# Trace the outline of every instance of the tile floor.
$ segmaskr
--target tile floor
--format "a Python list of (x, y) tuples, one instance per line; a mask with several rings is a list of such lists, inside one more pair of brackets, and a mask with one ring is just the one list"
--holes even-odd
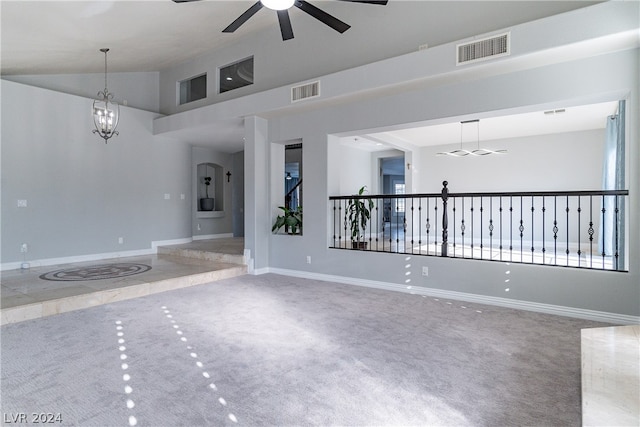
[(640, 325), (625, 326), (585, 329), (581, 330), (582, 392), (582, 413), (584, 426), (640, 426)]
[[(158, 255), (147, 255), (78, 263), (37, 267), (26, 270), (11, 270), (2, 272), (0, 283), (0, 325), (12, 323), (147, 295), (159, 292), (206, 283), (243, 274), (247, 271), (244, 262), (244, 239), (227, 238), (196, 241), (187, 244), (158, 247)], [(117, 263), (137, 263), (151, 266), (150, 270), (139, 274), (111, 279), (93, 280), (59, 281), (44, 280), (40, 278), (42, 274), (68, 268)]]

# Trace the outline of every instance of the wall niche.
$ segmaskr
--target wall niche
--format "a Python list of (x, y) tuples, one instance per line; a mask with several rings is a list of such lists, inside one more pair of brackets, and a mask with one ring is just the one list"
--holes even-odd
[(197, 191), (196, 210), (199, 217), (216, 217), (224, 215), (224, 191), (223, 170), (223, 166), (213, 163), (201, 163), (197, 165), (196, 180), (197, 178)]

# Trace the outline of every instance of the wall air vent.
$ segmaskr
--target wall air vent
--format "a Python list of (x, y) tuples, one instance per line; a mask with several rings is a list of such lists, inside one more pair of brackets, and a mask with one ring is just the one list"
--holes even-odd
[(494, 58), (502, 56), (506, 56), (510, 54), (510, 32), (498, 35), (457, 45), (457, 60), (456, 65), (459, 65)]
[(320, 84), (319, 80), (314, 82), (308, 83), (302, 85), (291, 87), (291, 102), (297, 102), (303, 100), (320, 96)]

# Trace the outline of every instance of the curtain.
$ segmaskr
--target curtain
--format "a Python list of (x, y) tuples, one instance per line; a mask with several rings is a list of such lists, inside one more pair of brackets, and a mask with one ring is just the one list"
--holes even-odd
[[(619, 102), (617, 115), (607, 117), (602, 184), (604, 190), (622, 190), (625, 186), (625, 100)], [(599, 238), (600, 252), (610, 256), (615, 255), (616, 249), (618, 253), (618, 264), (622, 269), (625, 265), (624, 258), (625, 239), (624, 198), (617, 197), (617, 207), (619, 211), (616, 217), (616, 196), (606, 196), (604, 203), (604, 212), (601, 219)]]

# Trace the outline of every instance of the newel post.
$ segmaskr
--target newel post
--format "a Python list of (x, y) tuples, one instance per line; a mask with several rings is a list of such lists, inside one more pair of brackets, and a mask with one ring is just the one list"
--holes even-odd
[(448, 183), (447, 181), (443, 181), (443, 188), (441, 192), (441, 196), (443, 201), (443, 207), (442, 230), (442, 237), (441, 256), (446, 257), (448, 256), (448, 226), (447, 203), (449, 195), (449, 191), (447, 187)]

